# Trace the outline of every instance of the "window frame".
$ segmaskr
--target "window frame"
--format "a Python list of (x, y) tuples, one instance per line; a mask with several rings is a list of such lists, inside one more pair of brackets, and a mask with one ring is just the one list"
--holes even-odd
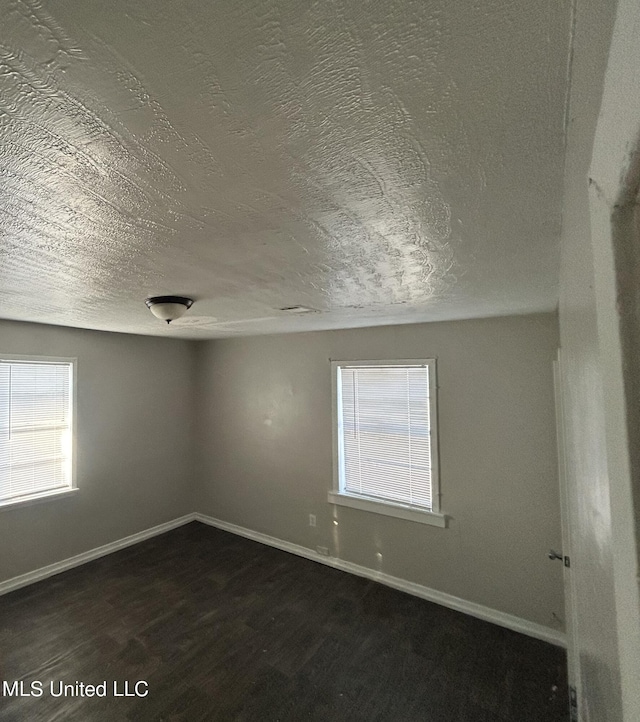
[[(437, 392), (437, 360), (433, 358), (422, 358), (418, 359), (369, 359), (331, 360), (332, 394), (333, 464), (333, 487), (328, 493), (328, 503), (417, 522), (443, 528), (447, 526), (447, 518), (440, 508), (439, 454), (438, 437)], [(343, 463), (342, 443), (339, 420), (338, 385), (338, 369), (350, 366), (426, 366), (429, 370), (429, 401), (431, 450), (431, 480), (433, 505), (431, 510), (423, 507), (342, 491), (343, 474), (341, 470)]]
[(77, 463), (77, 446), (76, 442), (77, 432), (77, 371), (78, 361), (76, 357), (65, 357), (23, 354), (8, 354), (0, 353), (0, 362), (47, 363), (62, 363), (71, 365), (70, 402), (71, 457), (71, 478), (68, 486), (36, 492), (26, 495), (4, 499), (0, 498), (0, 511), (17, 507), (21, 507), (66, 497), (70, 496), (78, 492), (76, 471)]

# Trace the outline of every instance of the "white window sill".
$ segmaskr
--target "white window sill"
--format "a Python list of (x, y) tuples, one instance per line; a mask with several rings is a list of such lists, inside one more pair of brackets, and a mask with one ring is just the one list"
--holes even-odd
[(7, 509), (31, 505), (52, 500), (70, 496), (78, 492), (78, 488), (66, 488), (56, 489), (40, 493), (11, 498), (0, 501), (0, 511)]
[(362, 497), (349, 494), (332, 491), (328, 493), (328, 501), (334, 504), (417, 522), (444, 528), (448, 525), (446, 515), (421, 509), (407, 505)]

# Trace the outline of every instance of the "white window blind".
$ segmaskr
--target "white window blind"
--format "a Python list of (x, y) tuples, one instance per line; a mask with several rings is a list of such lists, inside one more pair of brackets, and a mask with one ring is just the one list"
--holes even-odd
[(22, 498), (71, 486), (72, 482), (71, 460), (72, 436), (71, 414), (72, 364), (60, 362), (0, 361), (0, 501)]
[(420, 507), (429, 510), (437, 510), (432, 473), (432, 450), (430, 387), (430, 365), (345, 365), (337, 367), (338, 433), (340, 492)]

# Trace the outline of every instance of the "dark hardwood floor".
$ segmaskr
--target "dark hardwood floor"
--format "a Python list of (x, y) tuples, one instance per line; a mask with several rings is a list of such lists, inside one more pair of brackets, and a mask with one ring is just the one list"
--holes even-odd
[[(296, 722), (304, 720), (471, 722), (553, 722), (567, 720), (565, 652), (552, 646), (351, 575), (194, 522), (186, 526), (0, 598), (0, 678), (6, 681), (23, 680), (25, 694), (34, 680), (44, 683), (42, 697), (0, 696), (1, 722), (197, 720), (242, 720)], [(51, 697), (50, 681), (57, 693), (59, 683), (107, 684), (107, 697)], [(147, 697), (113, 697), (114, 680), (121, 694), (127, 681), (130, 694), (139, 679), (148, 683)]]

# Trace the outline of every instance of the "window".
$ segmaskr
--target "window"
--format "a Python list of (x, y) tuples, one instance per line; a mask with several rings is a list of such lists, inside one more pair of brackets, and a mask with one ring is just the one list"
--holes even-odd
[(330, 502), (445, 527), (445, 517), (440, 513), (439, 506), (436, 421), (436, 363), (434, 359), (429, 360), (333, 362), (335, 469), (334, 490), (328, 494)]
[(52, 496), (71, 491), (73, 487), (73, 360), (31, 359), (0, 359), (0, 507)]

